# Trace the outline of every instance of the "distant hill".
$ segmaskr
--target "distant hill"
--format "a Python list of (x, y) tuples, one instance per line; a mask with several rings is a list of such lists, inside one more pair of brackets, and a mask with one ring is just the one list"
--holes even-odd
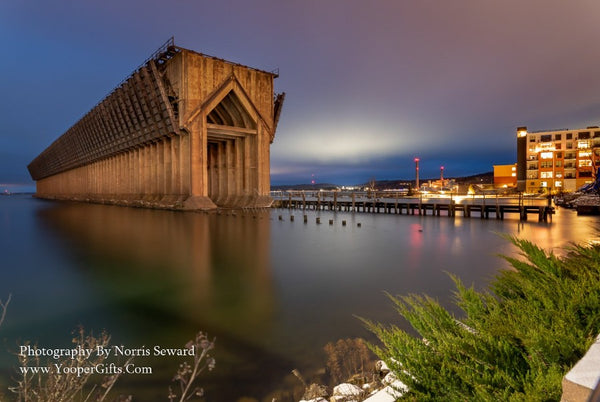
[(321, 189), (330, 190), (336, 189), (341, 186), (335, 184), (327, 183), (320, 183), (316, 184), (307, 184), (285, 185), (271, 185), (271, 191), (275, 191), (282, 190), (280, 191), (295, 190), (317, 190)]
[[(284, 191), (289, 190), (310, 190), (327, 189), (325, 190), (335, 189), (342, 186), (329, 183), (319, 183), (317, 184), (278, 185), (272, 185), (271, 188), (272, 191), (280, 190)], [(459, 185), (482, 184), (489, 184), (493, 183), (493, 171), (468, 176), (460, 177), (448, 177), (445, 179), (454, 179)], [(395, 189), (413, 187), (415, 186), (415, 180), (399, 179), (395, 180), (376, 180), (375, 185), (377, 190)], [(432, 178), (423, 178), (419, 180), (421, 184), (430, 180), (434, 181), (439, 179), (439, 177)], [(355, 184), (356, 187), (364, 187), (370, 185), (368, 183)]]

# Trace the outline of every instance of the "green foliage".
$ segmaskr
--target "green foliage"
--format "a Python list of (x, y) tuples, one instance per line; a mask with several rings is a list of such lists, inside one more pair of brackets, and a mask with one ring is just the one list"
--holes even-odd
[(480, 292), (466, 286), (456, 277), (452, 277), (456, 285), (455, 302), (465, 312), (460, 321), (430, 297), (413, 295), (398, 297), (390, 297), (400, 315), (408, 321), (422, 338), (417, 338), (397, 327), (365, 321), (370, 330), (376, 334), (383, 346), (371, 345), (375, 353), (383, 359), (397, 376), (410, 389), (400, 400), (444, 401), (549, 401), (560, 400), (562, 378), (591, 345), (600, 331), (600, 245), (572, 246), (563, 258), (548, 253), (528, 241), (507, 237), (521, 252), (521, 258), (504, 257), (513, 268), (500, 273), (490, 286), (491, 292)]

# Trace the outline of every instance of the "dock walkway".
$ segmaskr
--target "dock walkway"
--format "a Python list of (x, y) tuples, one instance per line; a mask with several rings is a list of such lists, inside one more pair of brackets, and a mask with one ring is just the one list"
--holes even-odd
[(322, 192), (273, 192), (272, 196), (275, 200), (273, 206), (280, 208), (312, 210), (396, 214), (443, 216), (454, 217), (458, 215), (464, 217), (478, 217), (482, 219), (493, 218), (503, 220), (507, 214), (517, 215), (520, 221), (527, 221), (530, 214), (537, 217), (538, 222), (552, 222), (552, 216), (555, 212), (554, 207), (546, 205), (542, 205), (545, 200), (536, 199), (524, 201), (518, 198), (470, 197), (420, 198), (392, 196), (383, 197), (367, 196), (359, 193), (341, 194), (337, 192), (326, 193)]

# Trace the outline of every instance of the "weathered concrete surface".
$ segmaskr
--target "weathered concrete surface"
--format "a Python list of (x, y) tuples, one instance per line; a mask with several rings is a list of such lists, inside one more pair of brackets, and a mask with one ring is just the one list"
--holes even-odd
[(600, 334), (594, 343), (583, 357), (567, 374), (563, 379), (563, 393), (561, 401), (566, 402), (584, 402), (588, 401), (593, 391), (596, 387), (600, 379)]
[(27, 166), (37, 186), (36, 196), (43, 198), (107, 203), (119, 205), (189, 210), (203, 210), (219, 208), (254, 208), (271, 206), (269, 148), (274, 138), (282, 97), (274, 98), (273, 83), (276, 74), (258, 70), (177, 47), (171, 43), (133, 73), (116, 89)]

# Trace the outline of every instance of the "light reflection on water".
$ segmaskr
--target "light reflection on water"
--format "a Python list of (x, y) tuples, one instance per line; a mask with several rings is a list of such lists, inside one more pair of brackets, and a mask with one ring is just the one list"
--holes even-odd
[[(559, 210), (552, 224), (493, 220), (321, 212), (307, 211), (308, 223), (302, 223), (302, 211), (277, 210), (262, 212), (212, 214), (182, 213), (84, 204), (44, 202), (26, 197), (0, 197), (1, 251), (3, 265), (0, 299), (12, 292), (13, 302), (1, 332), (4, 349), (13, 349), (20, 339), (30, 339), (47, 346), (67, 346), (70, 331), (79, 324), (97, 332), (104, 328), (113, 335), (113, 342), (132, 347), (157, 344), (170, 348), (185, 344), (198, 329), (217, 336), (217, 370), (203, 378), (209, 401), (225, 401), (248, 395), (261, 398), (274, 389), (294, 367), (308, 372), (323, 363), (322, 346), (341, 337), (369, 336), (356, 316), (402, 325), (385, 294), (428, 293), (449, 306), (452, 295), (452, 283), (447, 273), (456, 274), (465, 282), (483, 288), (498, 270), (507, 266), (496, 254), (512, 254), (514, 249), (499, 233), (514, 234), (559, 252), (572, 241), (578, 242), (598, 238), (596, 217), (576, 217), (572, 211)], [(123, 385), (136, 388), (135, 394), (164, 390), (180, 361), (164, 359), (151, 361), (157, 372), (153, 380), (136, 377), (123, 378)], [(16, 364), (8, 353), (0, 352), (3, 367)], [(321, 225), (315, 223), (316, 215), (321, 217)]]

